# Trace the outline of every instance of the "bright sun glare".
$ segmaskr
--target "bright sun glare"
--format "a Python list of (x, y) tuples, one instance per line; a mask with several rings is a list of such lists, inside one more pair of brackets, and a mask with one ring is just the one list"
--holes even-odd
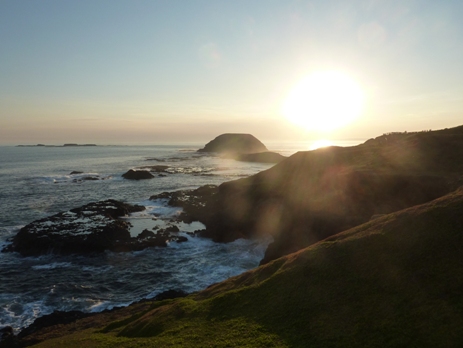
[(282, 112), (292, 122), (309, 130), (318, 131), (330, 131), (339, 128), (348, 124), (355, 120), (359, 115), (363, 106), (364, 95), (359, 85), (352, 79), (348, 76), (340, 72), (334, 71), (315, 72), (305, 78), (290, 92), (283, 105)]

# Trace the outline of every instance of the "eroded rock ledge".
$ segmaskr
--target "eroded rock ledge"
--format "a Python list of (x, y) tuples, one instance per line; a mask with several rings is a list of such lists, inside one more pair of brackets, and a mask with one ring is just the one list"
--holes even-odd
[(119, 218), (134, 212), (143, 211), (145, 207), (137, 205), (132, 205), (114, 200), (107, 200), (90, 204), (35, 221), (23, 227), (13, 239), (11, 244), (6, 247), (2, 252), (18, 252), (24, 256), (34, 256), (48, 253), (65, 254), (85, 254), (102, 252), (106, 250), (115, 251), (128, 251), (141, 250), (148, 247), (161, 246), (166, 246), (168, 241), (175, 240), (180, 237), (171, 235), (169, 231), (160, 231), (156, 233), (142, 233), (136, 237), (132, 237), (129, 230), (130, 223)]

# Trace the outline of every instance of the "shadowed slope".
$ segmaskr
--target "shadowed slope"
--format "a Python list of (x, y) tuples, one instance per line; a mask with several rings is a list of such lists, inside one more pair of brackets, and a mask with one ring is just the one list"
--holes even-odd
[(462, 182), (463, 164), (463, 126), (451, 129), (429, 132), (391, 134), (381, 136), (354, 147), (331, 147), (305, 152), (299, 152), (269, 169), (251, 177), (222, 184), (215, 198), (206, 209), (211, 212), (212, 219), (205, 222), (207, 229), (206, 235), (217, 241), (225, 241), (262, 234), (273, 234), (275, 242), (269, 246), (263, 263), (300, 249), (329, 236), (367, 221), (375, 214), (386, 214), (437, 198), (456, 188)]
[(388, 215), (339, 234), (298, 252), (273, 261), (259, 268), (210, 287), (202, 292), (183, 299), (157, 304), (133, 317), (110, 325), (100, 333), (85, 332), (42, 343), (41, 347), (50, 347), (64, 341), (69, 348), (83, 342), (89, 347), (101, 345), (138, 347), (144, 345), (202, 347), (206, 346), (291, 347), (460, 347), (463, 343), (463, 298), (460, 293), (463, 286), (463, 187), (456, 191), (432, 202)]

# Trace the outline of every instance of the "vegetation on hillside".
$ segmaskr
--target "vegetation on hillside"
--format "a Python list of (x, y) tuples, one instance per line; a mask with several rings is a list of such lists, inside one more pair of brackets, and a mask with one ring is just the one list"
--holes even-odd
[(43, 342), (37, 347), (141, 347), (145, 346), (166, 347), (415, 347), (459, 347), (463, 345), (463, 298), (460, 293), (463, 286), (463, 187), (452, 193), (428, 203), (384, 216), (327, 239), (298, 252), (276, 260), (265, 265), (185, 298), (145, 304), (141, 310), (126, 314), (121, 310), (118, 320), (114, 321), (114, 314), (104, 314), (49, 331), (49, 340)]

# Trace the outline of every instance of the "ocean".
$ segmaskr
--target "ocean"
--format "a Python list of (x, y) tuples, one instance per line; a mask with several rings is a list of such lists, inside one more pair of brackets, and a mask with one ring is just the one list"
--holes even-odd
[[(167, 206), (165, 201), (150, 201), (149, 197), (162, 192), (196, 188), (208, 184), (218, 185), (223, 182), (242, 178), (270, 168), (271, 164), (241, 162), (197, 153), (202, 144), (185, 145), (131, 146), (26, 147), (0, 146), (0, 249), (4, 248), (21, 227), (35, 220), (93, 202), (112, 199), (145, 206), (145, 212), (134, 214), (128, 218), (133, 226), (131, 232), (134, 236), (144, 229), (158, 225), (178, 213), (181, 209)], [(112, 252), (89, 256), (72, 255), (64, 256), (49, 254), (38, 257), (23, 257), (16, 253), (0, 253), (0, 327), (11, 326), (17, 331), (29, 325), (38, 317), (51, 313), (55, 310), (97, 312), (119, 306), (124, 306), (144, 298), (151, 298), (164, 291), (172, 289), (194, 292), (258, 266), (271, 239), (239, 240), (225, 244), (215, 243), (208, 239), (192, 236), (186, 233), (203, 227), (198, 221), (189, 225), (179, 224), (180, 234), (189, 240), (184, 243), (170, 243), (167, 247), (151, 248), (140, 251), (120, 253)], [(154, 165), (168, 165), (167, 173), (149, 180), (125, 180), (121, 175), (130, 169), (146, 167)], [(300, 150), (310, 150), (310, 143), (267, 145), (269, 149), (288, 156)], [(357, 145), (361, 141), (337, 142), (344, 146)], [(90, 176), (95, 180), (84, 180)]]

